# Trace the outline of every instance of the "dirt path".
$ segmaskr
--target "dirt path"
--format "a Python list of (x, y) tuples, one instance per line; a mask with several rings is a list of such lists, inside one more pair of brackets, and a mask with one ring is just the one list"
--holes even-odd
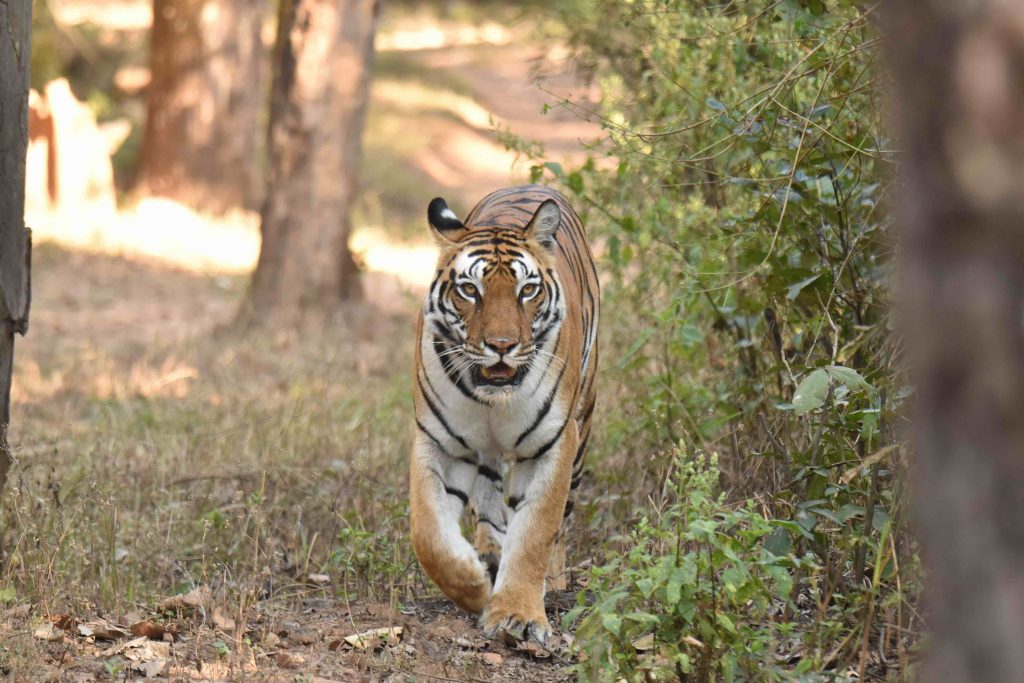
[[(430, 599), (398, 606), (364, 601), (345, 604), (307, 588), (308, 596), (283, 605), (271, 600), (259, 602), (242, 616), (209, 603), (172, 612), (126, 613), (119, 619), (79, 619), (63, 614), (32, 628), (26, 609), (5, 616), (0, 631), (9, 636), (30, 630), (34, 639), (43, 643), (38, 653), (43, 659), (36, 680), (85, 681), (155, 679), (194, 681), (354, 682), (359, 681), (542, 681), (554, 683), (571, 680), (566, 639), (556, 635), (545, 648), (530, 643), (513, 648), (481, 638), (472, 620), (446, 600)], [(566, 596), (557, 595), (547, 601), (552, 618), (564, 612)]]

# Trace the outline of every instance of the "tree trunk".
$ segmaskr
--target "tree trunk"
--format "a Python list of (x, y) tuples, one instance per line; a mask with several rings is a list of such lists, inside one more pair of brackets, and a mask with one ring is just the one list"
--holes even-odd
[(356, 193), (363, 127), (367, 105), (378, 0), (281, 0), (277, 45), (275, 51), (268, 150), (269, 161), (267, 192), (261, 215), (263, 244), (244, 315), (251, 321), (268, 318), (277, 320), (302, 317), (311, 312), (329, 311), (359, 294), (356, 268), (348, 247), (349, 213)]
[(257, 206), (263, 189), (259, 162), (260, 124), (265, 100), (262, 74), (266, 68), (260, 33), (267, 0), (154, 0), (150, 55), (151, 79), (148, 90), (148, 108), (138, 178), (141, 190), (216, 212), (239, 206)]
[(899, 217), (904, 244), (905, 328), (918, 388), (914, 493), (929, 581), (929, 627), (933, 633), (924, 681), (1018, 683), (1024, 678), (1024, 324), (1024, 3), (999, 0), (892, 0), (889, 9), (892, 60), (896, 77), (897, 120), (904, 175)]
[(5, 482), (11, 460), (6, 438), (10, 417), (10, 390), (13, 366), (14, 333), (26, 333), (30, 298), (29, 280), (30, 236), (24, 224), (25, 180), (28, 137), (28, 111), (31, 15), (31, 2), (27, 0), (0, 3), (0, 65), (0, 489)]

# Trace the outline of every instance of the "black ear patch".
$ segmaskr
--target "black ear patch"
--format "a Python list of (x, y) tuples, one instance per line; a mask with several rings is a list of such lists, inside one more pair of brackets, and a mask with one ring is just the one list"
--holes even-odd
[(432, 200), (429, 205), (427, 214), (430, 225), (438, 231), (443, 232), (454, 230), (465, 229), (464, 225), (449, 207), (443, 198), (437, 197)]

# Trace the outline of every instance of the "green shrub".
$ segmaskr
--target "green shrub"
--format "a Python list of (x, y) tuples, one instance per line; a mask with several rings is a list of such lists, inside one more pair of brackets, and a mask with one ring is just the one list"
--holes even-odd
[[(584, 655), (577, 671), (587, 679), (682, 679), (695, 675), (701, 680), (780, 680), (782, 672), (774, 656), (796, 625), (782, 617), (793, 585), (791, 571), (797, 567), (815, 570), (813, 557), (795, 558), (779, 547), (779, 532), (787, 533), (788, 523), (766, 519), (752, 504), (729, 506), (718, 489), (717, 457), (685, 459), (681, 449), (676, 453), (675, 496), (654, 521), (644, 517), (625, 541), (630, 549), (590, 572), (587, 592), (580, 594), (581, 605), (566, 616), (566, 627), (583, 615), (575, 633)], [(589, 595), (597, 597), (593, 606), (585, 602)]]
[[(603, 390), (614, 392), (614, 408), (600, 417), (592, 462), (603, 487), (635, 503), (651, 491), (638, 490), (636, 481), (657, 481), (665, 459), (650, 457), (686, 437), (699, 453), (720, 453), (721, 486), (729, 501), (758, 500), (758, 509), (746, 508), (728, 523), (754, 535), (767, 529), (786, 550), (790, 581), (819, 607), (794, 627), (812, 655), (801, 658), (801, 665), (833, 670), (851, 665), (863, 675), (873, 660), (890, 661), (871, 670), (877, 675), (907, 675), (906, 649), (920, 626), (910, 605), (917, 592), (915, 545), (903, 524), (903, 404), (910, 396), (889, 314), (892, 244), (887, 206), (893, 162), (882, 97), (887, 75), (881, 66), (874, 8), (845, 0), (783, 0), (771, 3), (691, 2), (687, 0), (582, 1), (558, 4), (555, 12), (580, 69), (600, 82), (603, 98), (594, 106), (566, 101), (560, 104), (602, 124), (605, 134), (586, 162), (572, 169), (547, 160), (535, 146), (505, 134), (506, 143), (534, 161), (533, 179), (560, 184), (574, 198), (603, 257)], [(719, 627), (700, 661), (692, 647), (667, 652), (721, 678), (738, 671), (772, 673), (768, 644), (748, 634), (730, 640)], [(623, 622), (618, 634), (590, 618), (581, 626), (584, 651), (621, 671), (638, 670), (629, 645), (646, 628), (667, 644), (678, 627), (708, 629), (667, 614), (674, 625)], [(654, 582), (672, 558), (649, 549), (673, 524), (641, 525), (636, 549), (610, 548), (607, 560), (614, 573), (627, 566)], [(753, 577), (763, 573), (757, 543), (737, 540), (736, 551)], [(635, 573), (621, 584), (597, 583), (624, 602), (642, 596)], [(719, 601), (716, 610), (734, 625), (748, 623), (751, 605)], [(790, 597), (759, 578), (758, 600), (784, 602)], [(646, 511), (617, 519), (622, 509), (600, 521), (632, 528)], [(730, 567), (711, 559), (705, 570), (723, 580)], [(616, 505), (615, 494), (597, 499), (595, 506)], [(726, 524), (707, 509), (698, 519)], [(816, 570), (804, 564), (810, 551)]]

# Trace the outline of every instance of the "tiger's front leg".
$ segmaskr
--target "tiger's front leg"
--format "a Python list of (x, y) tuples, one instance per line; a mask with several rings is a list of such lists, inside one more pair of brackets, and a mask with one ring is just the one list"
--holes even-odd
[(512, 514), (506, 537), (501, 561), (493, 593), (482, 618), (483, 629), (488, 636), (502, 635), (517, 640), (531, 639), (544, 643), (551, 631), (544, 609), (545, 580), (554, 546), (562, 524), (564, 511), (570, 487), (572, 466), (578, 443), (576, 421), (570, 418), (555, 442), (542, 454), (522, 458), (513, 465), (510, 477), (510, 506)]
[(410, 484), (410, 521), (412, 541), (416, 555), (427, 574), (449, 598), (462, 608), (473, 613), (481, 613), (487, 603), (491, 584), (487, 570), (471, 544), (462, 535), (460, 521), (477, 473), (476, 463), (448, 455), (433, 441), (419, 432), (415, 441), (411, 461)]

